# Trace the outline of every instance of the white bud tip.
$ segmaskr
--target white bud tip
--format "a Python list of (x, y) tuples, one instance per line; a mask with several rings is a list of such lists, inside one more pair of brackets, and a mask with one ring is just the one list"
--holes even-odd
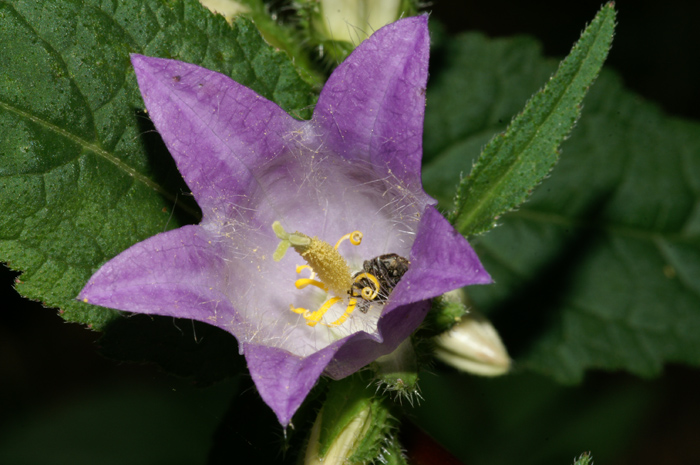
[(460, 370), (483, 376), (499, 376), (508, 372), (511, 365), (511, 360), (498, 334), (488, 319), (472, 310), (460, 320), (461, 321), (450, 330), (436, 337), (436, 345), (435, 356), (440, 360)]

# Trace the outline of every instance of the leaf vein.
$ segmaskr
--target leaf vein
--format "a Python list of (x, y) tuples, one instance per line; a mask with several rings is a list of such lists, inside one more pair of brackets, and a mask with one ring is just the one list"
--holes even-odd
[[(175, 196), (160, 185), (126, 164), (117, 157), (96, 144), (88, 141), (48, 121), (33, 115), (5, 102), (0, 101), (0, 108), (17, 115), (38, 125), (42, 126), (71, 141), (87, 150), (92, 152), (115, 165), (118, 168), (134, 179), (156, 191), (162, 195), (171, 202), (175, 203)], [(199, 216), (194, 210), (185, 205), (178, 206), (195, 217)]]

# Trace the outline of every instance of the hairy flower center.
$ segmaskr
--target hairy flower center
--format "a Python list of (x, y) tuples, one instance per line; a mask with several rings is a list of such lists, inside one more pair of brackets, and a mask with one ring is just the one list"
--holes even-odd
[(348, 240), (354, 245), (359, 245), (362, 240), (362, 234), (359, 230), (342, 236), (334, 246), (315, 237), (311, 237), (299, 232), (287, 233), (279, 222), (275, 221), (272, 226), (275, 233), (281, 242), (273, 255), (275, 261), (281, 260), (290, 246), (304, 258), (308, 265), (297, 266), (296, 273), (308, 268), (311, 272), (310, 277), (297, 279), (295, 285), (299, 290), (311, 285), (335, 295), (325, 301), (318, 310), (312, 312), (304, 308), (298, 308), (290, 304), (290, 311), (300, 314), (307, 320), (307, 324), (312, 327), (319, 323), (331, 307), (342, 300), (344, 296), (350, 296), (345, 312), (335, 321), (329, 324), (321, 323), (327, 326), (338, 326), (345, 322), (354, 310), (358, 303), (358, 297), (368, 302), (373, 300), (380, 294), (381, 286), (377, 277), (367, 272), (359, 273), (353, 277), (348, 264), (344, 257), (338, 252), (338, 248), (343, 241)]

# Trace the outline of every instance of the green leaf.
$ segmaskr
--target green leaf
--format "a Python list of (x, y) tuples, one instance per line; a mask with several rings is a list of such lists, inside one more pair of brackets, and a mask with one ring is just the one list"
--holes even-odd
[(309, 85), (301, 79), (286, 55), (267, 46), (251, 22), (239, 18), (231, 28), (221, 16), (211, 14), (194, 0), (171, 2), (156, 0), (136, 0), (113, 2), (90, 0), (59, 0), (50, 2), (0, 1), (0, 125), (3, 129), (0, 152), (0, 259), (23, 273), (17, 288), (24, 296), (61, 309), (66, 320), (84, 322), (99, 330), (115, 318), (118, 312), (85, 304), (73, 300), (86, 281), (100, 265), (135, 243), (167, 229), (198, 221), (200, 214), (165, 147), (144, 114), (144, 107), (128, 57), (131, 52), (192, 62), (223, 73), (272, 100), (296, 117), (308, 117), (315, 97)]
[[(469, 297), (476, 307), (489, 315), (520, 370), (534, 370), (566, 383), (580, 381), (586, 369), (626, 370), (644, 376), (658, 375), (664, 363), (681, 362), (700, 366), (700, 222), (700, 124), (668, 117), (638, 96), (623, 89), (616, 75), (604, 71), (588, 96), (577, 128), (563, 146), (559, 165), (525, 205), (501, 219), (502, 226), (472, 241), (496, 285), (468, 287)], [(449, 200), (448, 185), (458, 183), (457, 172), (468, 169), (479, 154), (479, 146), (517, 111), (518, 101), (536, 89), (539, 78), (552, 72), (555, 62), (542, 58), (537, 44), (527, 39), (487, 40), (482, 35), (461, 35), (445, 53), (445, 67), (431, 72), (426, 119), (426, 161), (424, 179), (427, 190), (441, 201)], [(456, 109), (464, 117), (442, 128), (439, 121), (454, 119)], [(467, 79), (456, 92), (445, 85)]]
[(589, 88), (599, 73), (611, 45), (615, 23), (615, 12), (613, 3), (603, 7), (591, 24), (587, 27), (567, 58), (562, 62), (557, 72), (542, 90), (533, 96), (524, 109), (511, 123), (505, 133), (497, 135), (487, 144), (468, 177), (461, 181), (455, 201), (455, 211), (452, 217), (453, 222), (460, 232), (467, 236), (481, 233), (494, 227), (498, 217), (524, 202), (534, 187), (538, 185), (552, 169), (559, 157), (558, 148), (573, 127), (580, 114), (581, 103)]

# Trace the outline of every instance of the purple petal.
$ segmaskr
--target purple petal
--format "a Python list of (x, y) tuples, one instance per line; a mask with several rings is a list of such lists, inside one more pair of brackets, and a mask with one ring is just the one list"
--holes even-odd
[(281, 153), (290, 151), (284, 136), (299, 130), (303, 123), (293, 119), (277, 105), (223, 75), (194, 65), (172, 60), (132, 55), (132, 61), (143, 97), (150, 116), (175, 160), (179, 170), (193, 193), (206, 218), (212, 216), (231, 218), (233, 206), (246, 207), (250, 193), (259, 181), (260, 168)]
[(186, 226), (179, 229), (159, 234), (135, 245), (120, 254), (106, 264), (95, 273), (77, 298), (92, 304), (134, 312), (189, 318), (221, 326), (229, 325), (236, 317), (230, 301), (226, 296), (227, 280), (227, 264), (221, 257), (220, 248), (207, 231), (198, 226)]
[(380, 338), (363, 332), (357, 333), (347, 339), (337, 352), (335, 356), (326, 369), (326, 374), (335, 379), (339, 379), (349, 375), (375, 360), (379, 357), (393, 352), (403, 340), (410, 336), (422, 322), (430, 308), (430, 301), (424, 301), (399, 307), (391, 312), (385, 312), (378, 324)]
[(422, 140), (429, 48), (428, 17), (424, 15), (405, 19), (381, 28), (361, 44), (334, 72), (322, 90), (313, 119), (324, 127), (327, 134), (326, 143), (342, 157), (365, 161), (384, 176), (393, 175), (412, 189), (421, 189), (420, 166), (422, 154)]
[(296, 356), (282, 349), (256, 344), (247, 344), (243, 347), (249, 370), (259, 392), (265, 403), (271, 407), (277, 416), (280, 423), (286, 427), (294, 414), (319, 378), (327, 365), (343, 342), (339, 341), (305, 358)]
[(299, 357), (279, 348), (253, 344), (245, 344), (244, 351), (250, 373), (263, 400), (273, 409), (283, 427), (287, 425), (296, 411), (322, 374), (338, 379), (348, 376), (380, 357), (394, 351), (402, 341), (411, 335), (424, 319), (430, 307), (430, 303), (426, 301), (406, 306), (381, 319), (380, 324), (380, 333), (386, 334), (385, 338), (363, 332), (358, 332), (342, 340), (339, 340), (307, 357)]
[(396, 307), (436, 297), (449, 291), (469, 285), (491, 283), (492, 279), (486, 271), (472, 248), (464, 237), (432, 206), (428, 206), (422, 216), (410, 254), (411, 267), (393, 291), (389, 307), (385, 312), (389, 312)]

